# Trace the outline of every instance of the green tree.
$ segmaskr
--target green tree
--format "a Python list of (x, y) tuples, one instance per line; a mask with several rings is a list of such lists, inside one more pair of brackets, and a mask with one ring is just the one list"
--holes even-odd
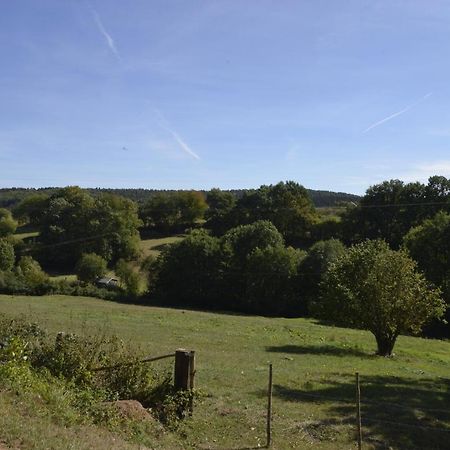
[(242, 300), (242, 306), (250, 312), (267, 315), (277, 315), (294, 316), (298, 314), (301, 304), (301, 300), (295, 284), (299, 262), (304, 255), (302, 251), (282, 246), (274, 246), (276, 247), (256, 248), (247, 258), (246, 270), (244, 274), (246, 285), (245, 293)]
[[(404, 238), (404, 245), (414, 260), (417, 261), (419, 267), (425, 274), (428, 279), (441, 288), (447, 306), (446, 321), (450, 322), (450, 214), (440, 211), (433, 218), (425, 220), (422, 224), (411, 229)], [(446, 328), (441, 325), (433, 324), (433, 327), (438, 334), (449, 334), (450, 328), (447, 324)]]
[(156, 262), (156, 274), (153, 280), (153, 286), (150, 286), (155, 297), (160, 301), (200, 307), (215, 308), (222, 306), (217, 303), (219, 291), (224, 302), (228, 301), (227, 296), (220, 292), (220, 275), (222, 260), (222, 253), (219, 239), (210, 236), (203, 230), (195, 230), (184, 239), (165, 248)]
[(45, 194), (41, 193), (36, 193), (27, 196), (14, 207), (14, 216), (22, 223), (31, 223), (29, 224), (37, 228), (40, 224), (41, 219), (48, 202), (49, 196)]
[(284, 247), (284, 242), (283, 237), (271, 222), (261, 220), (247, 225), (243, 225), (230, 229), (221, 239), (223, 254), (222, 260), (224, 284), (227, 290), (227, 296), (230, 300), (230, 304), (232, 308), (240, 310), (247, 310), (247, 301), (245, 297), (247, 288), (246, 275), (248, 268), (248, 257), (257, 249), (264, 250), (270, 247)]
[(385, 239), (394, 250), (401, 245), (403, 237), (411, 227), (419, 225), (424, 219), (433, 217), (437, 211), (448, 208), (450, 204), (450, 181), (443, 177), (436, 176), (430, 177), (427, 185), (418, 182), (406, 184), (399, 180), (390, 180), (370, 187), (360, 201), (356, 207), (349, 207), (343, 217), (343, 230), (346, 241), (354, 243), (367, 239)]
[(75, 268), (75, 272), (79, 280), (84, 282), (93, 283), (96, 279), (104, 276), (107, 272), (107, 261), (100, 256), (94, 253), (86, 253), (88, 254), (83, 254), (77, 263)]
[(215, 219), (214, 223), (208, 223), (214, 233), (219, 234), (225, 230), (241, 225), (250, 224), (259, 220), (267, 220), (273, 223), (282, 235), (288, 244), (296, 245), (306, 243), (311, 240), (311, 231), (318, 217), (307, 190), (296, 182), (288, 181), (268, 186), (263, 185), (259, 189), (245, 192), (232, 209)]
[(0, 239), (0, 271), (9, 271), (13, 268), (15, 260), (14, 246), (8, 240), (4, 239)]
[(31, 256), (22, 256), (19, 261), (17, 265), (17, 269), (19, 274), (23, 276), (27, 285), (31, 288), (35, 289), (37, 286), (42, 285), (49, 283), (49, 277), (42, 269), (38, 262), (34, 260)]
[(140, 275), (126, 260), (120, 259), (117, 263), (115, 268), (115, 272), (120, 282), (121, 286), (128, 296), (137, 297), (140, 293), (141, 279)]
[(202, 193), (194, 191), (182, 191), (171, 193), (161, 193), (154, 196), (147, 201), (140, 209), (140, 216), (142, 219), (145, 227), (165, 233), (182, 231), (185, 228), (194, 226), (200, 219), (202, 219), (207, 208), (207, 204)]
[(131, 258), (139, 252), (139, 237), (138, 228), (141, 224), (137, 214), (137, 205), (130, 200), (110, 194), (102, 194), (95, 198), (78, 187), (68, 187), (58, 191), (47, 200), (40, 224), (40, 230), (39, 243), (43, 246), (39, 258), (48, 264), (73, 267), (84, 253), (96, 253), (108, 261), (115, 262), (121, 258)]
[(8, 236), (15, 233), (18, 224), (17, 223), (12, 216), (11, 212), (9, 210), (2, 208), (0, 208), (0, 238)]
[(330, 265), (345, 253), (345, 247), (340, 240), (333, 239), (317, 242), (309, 249), (305, 258), (300, 261), (297, 278), (298, 290), (302, 292), (302, 298), (303, 300), (301, 312), (302, 315), (309, 315), (309, 305), (317, 301), (319, 294), (319, 286)]
[(206, 224), (204, 225), (216, 235), (223, 235), (230, 227), (228, 222), (231, 213), (236, 204), (237, 199), (235, 195), (230, 192), (222, 191), (219, 189), (215, 188), (210, 190), (207, 195), (207, 200), (208, 208), (205, 214)]
[(438, 290), (431, 289), (423, 275), (417, 271), (417, 265), (405, 251), (393, 251), (384, 241), (376, 240), (362, 243), (352, 247), (329, 268), (322, 283), (322, 297), (317, 309), (318, 314), (322, 317), (340, 324), (369, 330), (375, 337), (379, 356), (390, 356), (398, 336), (402, 333), (419, 333), (424, 324), (434, 317), (441, 317), (445, 307)]

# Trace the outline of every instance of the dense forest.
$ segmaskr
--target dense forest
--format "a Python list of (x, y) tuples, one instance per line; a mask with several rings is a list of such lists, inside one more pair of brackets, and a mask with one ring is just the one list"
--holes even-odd
[[(125, 190), (83, 189), (76, 187), (36, 189), (3, 189), (0, 193), (4, 208), (0, 208), (0, 291), (6, 293), (64, 293), (176, 306), (233, 311), (271, 316), (305, 316), (372, 331), (377, 341), (379, 355), (390, 355), (398, 334), (422, 332), (429, 336), (449, 336), (449, 325), (442, 321), (443, 317), (449, 319), (450, 287), (450, 180), (435, 175), (425, 184), (390, 180), (370, 187), (362, 198), (345, 194), (308, 190), (292, 180), (251, 190), (167, 191), (136, 189)], [(160, 250), (159, 256), (142, 254), (142, 239), (175, 235), (184, 237)], [(119, 284), (112, 289), (99, 288), (97, 280), (108, 274), (117, 277)], [(69, 281), (48, 277), (55, 271), (77, 274), (77, 279)], [(17, 230), (30, 232), (21, 237)]]
[[(151, 197), (160, 194), (182, 192), (177, 190), (142, 189), (126, 188), (122, 189), (104, 188), (87, 188), (87, 191), (94, 196), (104, 193), (109, 193), (125, 197), (139, 203), (147, 202)], [(52, 195), (61, 188), (56, 187), (32, 188), (10, 187), (12, 188), (0, 188), (0, 208), (12, 208), (18, 204), (23, 199), (33, 193), (42, 193), (48, 195)], [(308, 189), (308, 194), (316, 207), (330, 207), (338, 205), (344, 202), (356, 202), (361, 198), (357, 195), (347, 193)], [(238, 198), (249, 190), (238, 189), (226, 190)], [(200, 191), (204, 195), (208, 195), (208, 191)]]

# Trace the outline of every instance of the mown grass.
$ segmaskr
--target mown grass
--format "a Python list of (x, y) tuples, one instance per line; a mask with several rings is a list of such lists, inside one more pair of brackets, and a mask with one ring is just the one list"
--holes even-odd
[[(26, 315), (52, 331), (66, 331), (84, 333), (103, 332), (116, 334), (148, 349), (148, 355), (160, 355), (181, 347), (197, 351), (197, 385), (201, 393), (193, 418), (186, 420), (177, 432), (184, 448), (236, 449), (257, 447), (265, 444), (265, 414), (268, 364), (272, 361), (274, 368), (274, 387), (273, 448), (349, 449), (355, 447), (354, 430), (354, 373), (359, 371), (361, 379), (364, 449), (447, 449), (450, 436), (450, 342), (400, 336), (395, 349), (396, 357), (387, 359), (374, 356), (375, 342), (368, 332), (326, 326), (307, 319), (276, 319), (120, 304), (83, 297), (24, 297), (0, 296), (0, 311), (12, 315)], [(163, 361), (154, 364), (171, 364)]]
[(14, 234), (14, 238), (22, 240), (33, 237), (35, 237), (39, 236), (39, 232), (37, 231), (31, 231), (27, 232), (23, 232)]
[(161, 238), (145, 239), (141, 240), (140, 246), (144, 257), (151, 255), (152, 256), (157, 257), (165, 246), (172, 244), (181, 240), (185, 237), (181, 235), (177, 235), (175, 236), (170, 236)]

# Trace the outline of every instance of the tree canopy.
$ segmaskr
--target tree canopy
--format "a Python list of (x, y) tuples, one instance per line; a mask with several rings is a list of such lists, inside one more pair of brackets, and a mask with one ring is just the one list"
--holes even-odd
[(312, 227), (318, 218), (311, 200), (306, 189), (298, 183), (290, 181), (268, 186), (263, 185), (259, 189), (245, 192), (232, 208), (227, 209), (220, 217), (215, 216), (213, 221), (209, 221), (206, 226), (212, 229), (215, 234), (220, 234), (225, 230), (241, 225), (250, 224), (259, 220), (266, 220), (272, 222), (285, 239), (288, 244), (300, 244), (310, 240)]
[(0, 271), (7, 271), (11, 270), (14, 265), (15, 259), (14, 247), (8, 240), (0, 238)]
[[(441, 288), (447, 306), (446, 321), (450, 322), (450, 214), (440, 211), (433, 218), (425, 220), (423, 223), (411, 229), (404, 238), (404, 245), (425, 275), (428, 279)], [(447, 335), (449, 338), (449, 327), (439, 326), (435, 325), (433, 331), (438, 335)]]
[(374, 240), (355, 245), (330, 266), (321, 285), (322, 296), (316, 310), (320, 316), (340, 324), (369, 330), (375, 337), (379, 355), (390, 356), (397, 338), (400, 333), (418, 333), (430, 319), (442, 316), (445, 307), (438, 290), (431, 289), (424, 276), (417, 271), (417, 265), (405, 251), (393, 251), (384, 241)]
[(10, 211), (6, 209), (2, 208), (0, 208), (0, 238), (5, 237), (9, 235), (14, 234), (17, 228), (17, 223), (14, 219)]
[(138, 228), (141, 224), (137, 214), (137, 205), (130, 200), (109, 194), (104, 194), (96, 198), (77, 187), (68, 187), (59, 191), (47, 199), (40, 223), (40, 231), (39, 242), (41, 246), (40, 258), (48, 264), (60, 264), (73, 267), (83, 253), (96, 253), (108, 261), (114, 262), (121, 258), (130, 258), (138, 252), (139, 238)]
[(173, 193), (161, 193), (154, 196), (147, 201), (140, 209), (140, 216), (146, 228), (153, 229), (165, 233), (182, 231), (185, 228), (194, 226), (199, 219), (202, 219), (207, 208), (207, 204), (202, 193), (194, 191), (182, 191)]
[(450, 180), (440, 176), (429, 177), (427, 186), (418, 182), (408, 183), (398, 180), (390, 180), (370, 187), (357, 206), (349, 208), (343, 218), (343, 226), (346, 239), (351, 242), (357, 242), (366, 239), (384, 239), (394, 248), (398, 248), (401, 244), (404, 235), (408, 232), (410, 228), (419, 224), (424, 220), (434, 216), (438, 210), (450, 210)]

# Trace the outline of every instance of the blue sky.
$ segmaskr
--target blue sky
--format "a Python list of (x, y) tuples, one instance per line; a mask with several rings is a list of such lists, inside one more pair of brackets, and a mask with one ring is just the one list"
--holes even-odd
[(292, 179), (310, 188), (362, 193), (370, 185), (391, 178), (426, 181), (429, 175), (450, 175), (450, 1), (352, 0), (282, 0), (127, 0), (2, 0), (0, 4), (0, 186), (57, 186), (75, 184), (83, 186), (206, 189), (213, 187), (246, 188)]

